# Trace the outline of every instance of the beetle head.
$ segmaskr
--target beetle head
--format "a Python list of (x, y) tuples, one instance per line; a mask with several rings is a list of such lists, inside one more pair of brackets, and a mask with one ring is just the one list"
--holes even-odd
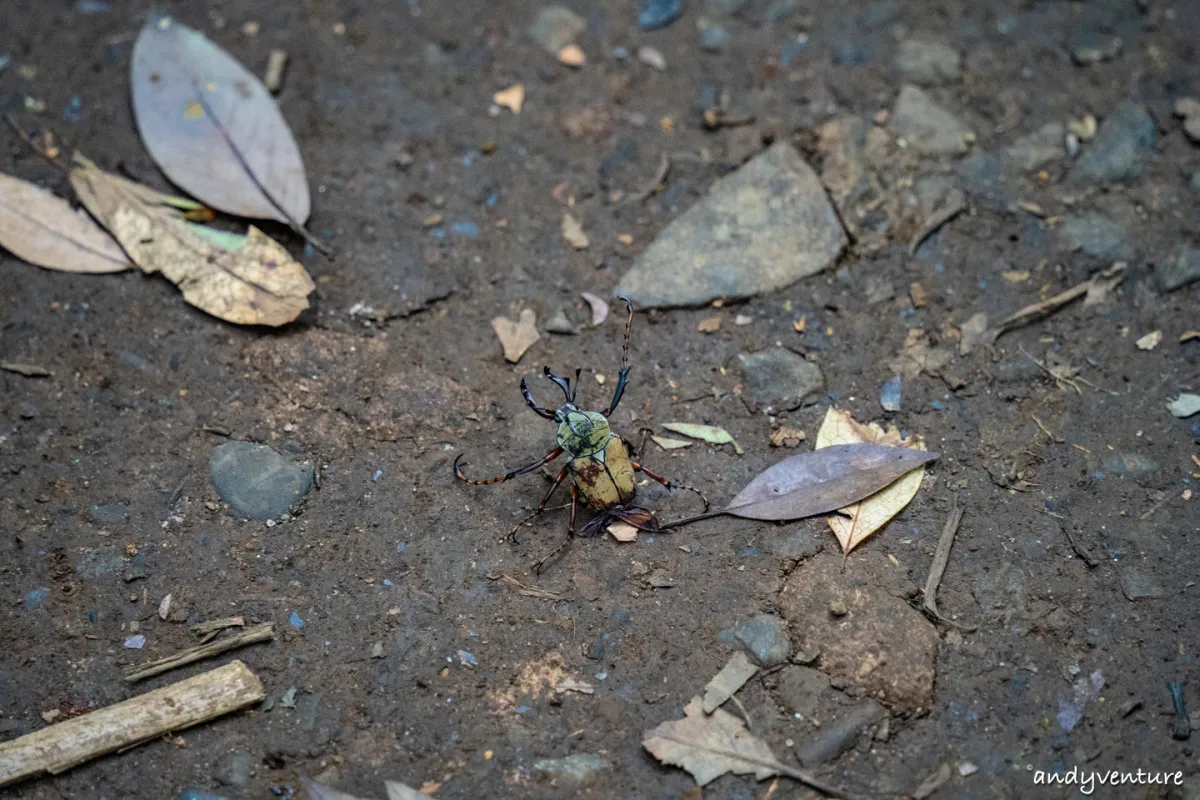
[(610, 429), (607, 419), (598, 412), (584, 411), (569, 403), (558, 408), (554, 418), (559, 424), (557, 435), (557, 443), (573, 457), (591, 454), (605, 447), (610, 436)]

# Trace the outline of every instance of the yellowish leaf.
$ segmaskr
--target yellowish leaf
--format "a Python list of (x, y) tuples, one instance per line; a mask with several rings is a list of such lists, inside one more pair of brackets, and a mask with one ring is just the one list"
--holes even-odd
[(715, 444), (732, 444), (739, 455), (745, 453), (742, 449), (728, 432), (722, 428), (708, 425), (674, 422), (662, 424), (664, 428), (675, 433)]
[[(910, 471), (898, 480), (862, 501), (839, 510), (839, 516), (829, 516), (827, 521), (846, 554), (872, 534), (881, 528), (911, 501), (919, 489), (926, 469), (923, 465)], [(879, 444), (925, 450), (924, 440), (918, 436), (903, 441), (896, 427), (885, 430), (877, 424), (863, 425), (854, 420), (848, 412), (829, 408), (817, 436), (815, 449), (842, 444)]]
[(511, 363), (517, 363), (526, 351), (540, 338), (536, 328), (536, 315), (532, 309), (524, 309), (520, 312), (519, 320), (515, 322), (504, 317), (497, 317), (492, 320), (491, 324), (502, 346), (505, 359)]
[(685, 448), (691, 446), (694, 442), (653, 435), (650, 438), (660, 447), (664, 450), (671, 450)]

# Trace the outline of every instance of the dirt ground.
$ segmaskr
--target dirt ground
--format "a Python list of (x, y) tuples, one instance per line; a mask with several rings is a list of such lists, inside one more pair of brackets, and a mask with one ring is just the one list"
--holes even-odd
[[(940, 530), (955, 503), (966, 509), (937, 602), (968, 631), (940, 623), (932, 702), (917, 712), (894, 713), (816, 774), (863, 797), (908, 797), (944, 764), (952, 774), (932, 797), (1068, 797), (1072, 790), (1034, 785), (1034, 771), (1182, 770), (1186, 786), (1097, 787), (1093, 797), (1200, 797), (1197, 737), (1174, 739), (1170, 681), (1200, 709), (1197, 500), (1190, 498), (1200, 428), (1166, 411), (1172, 396), (1200, 385), (1200, 341), (1179, 342), (1197, 324), (1197, 284), (1164, 293), (1154, 272), (1198, 239), (1200, 154), (1171, 112), (1176, 98), (1200, 93), (1200, 5), (1182, 0), (800, 1), (793, 10), (755, 0), (721, 22), (731, 39), (720, 53), (700, 49), (697, 0), (666, 30), (639, 32), (633, 1), (568, 2), (589, 24), (578, 40), (590, 62), (576, 71), (557, 64), (526, 33), (542, 4), (515, 0), (263, 3), (211, 0), (158, 5), (260, 72), (272, 47), (292, 58), (279, 101), (301, 145), (314, 194), (311, 228), (336, 254), (301, 256), (317, 284), (310, 311), (280, 331), (232, 327), (189, 307), (167, 281), (134, 273), (88, 277), (44, 271), (0, 253), (0, 358), (47, 366), (48, 379), (0, 372), (0, 738), (45, 728), (44, 712), (76, 713), (133, 696), (122, 670), (195, 643), (187, 624), (235, 614), (277, 624), (278, 639), (236, 652), (263, 679), (274, 708), (248, 710), (5, 792), (11, 798), (176, 798), (188, 786), (228, 797), (291, 797), (306, 774), (358, 796), (381, 797), (383, 779), (440, 783), (436, 797), (698, 797), (688, 773), (659, 763), (641, 747), (642, 733), (681, 712), (734, 652), (718, 633), (762, 613), (786, 615), (796, 651), (805, 640), (805, 618), (784, 609), (789, 576), (817, 574), (810, 614), (823, 615), (836, 594), (864, 590), (918, 608)], [(917, 36), (948, 42), (963, 55), (962, 77), (926, 90), (976, 131), (972, 152), (996, 153), (1047, 122), (1106, 117), (1130, 98), (1148, 108), (1159, 134), (1140, 176), (1076, 188), (1062, 160), (1002, 186), (1038, 214), (997, 203), (955, 168), (963, 158), (897, 159), (855, 242), (829, 270), (779, 291), (725, 307), (638, 312), (633, 325), (631, 384), (613, 425), (631, 440), (672, 420), (723, 425), (746, 450), (700, 444), (668, 453), (648, 444), (644, 463), (723, 502), (784, 452), (767, 445), (780, 424), (814, 435), (829, 405), (923, 435), (940, 452), (914, 502), (845, 561), (823, 519), (779, 524), (720, 518), (619, 545), (609, 537), (578, 540), (539, 576), (530, 567), (564, 535), (566, 511), (554, 510), (512, 544), (500, 538), (549, 486), (541, 474), (480, 488), (453, 480), (451, 461), (464, 452), (472, 475), (486, 477), (530, 462), (552, 447), (553, 427), (523, 406), (519, 378), (582, 366), (585, 403), (602, 408), (619, 366), (622, 315), (572, 337), (545, 333), (517, 366), (505, 364), (489, 320), (534, 308), (540, 325), (562, 307), (576, 323), (588, 316), (580, 291), (607, 296), (640, 251), (719, 178), (770, 140), (789, 140), (816, 165), (820, 124), (890, 109), (904, 80), (892, 63), (900, 42)], [(4, 1), (0, 49), (14, 61), (0, 76), (0, 98), (10, 110), (36, 95), (49, 109), (29, 124), (52, 127), (102, 166), (167, 189), (136, 134), (127, 97), (131, 43), (152, 4), (119, 0), (89, 15), (70, 2)], [(1055, 216), (1092, 210), (1118, 222), (1135, 254), (1121, 283), (1100, 306), (1073, 305), (963, 356), (957, 350), (961, 326), (977, 311), (994, 320), (1078, 283), (1114, 259), (1060, 247)], [(211, 448), (231, 439), (261, 442), (318, 467), (321, 482), (285, 522), (242, 520), (222, 504), (208, 476)], [(827, 394), (802, 408), (768, 417), (743, 403), (737, 356), (781, 343), (821, 366)], [(792, 712), (778, 666), (751, 680), (738, 696), (753, 729), (786, 764), (823, 730)], [(950, 367), (905, 379), (902, 411), (884, 414), (878, 392), (912, 328), (954, 353)], [(972, 207), (907, 255), (921, 214), (910, 187), (930, 174), (960, 181)], [(799, 784), (725, 775), (702, 789), (704, 798), (810, 797)], [(66, 181), (10, 134), (0, 169), (70, 196)], [(1084, 28), (1122, 39), (1115, 58), (1073, 65), (1067, 43)], [(578, 753), (599, 754), (609, 766), (575, 784), (534, 764)], [(694, 498), (645, 485), (638, 496), (666, 518), (695, 511)], [(724, 94), (754, 125), (706, 130), (701, 112)], [(592, 241), (585, 251), (567, 245), (559, 229), (568, 197)], [(488, 114), (493, 93), (523, 81), (525, 109)], [(643, 202), (626, 202), (653, 179), (662, 152), (672, 157), (664, 189)], [(646, 45), (662, 51), (665, 72), (611, 52)], [(554, 694), (553, 684), (567, 676), (593, 684), (595, 694)], [(207, 661), (140, 684), (151, 689), (215, 665)], [(304, 243), (280, 226), (266, 226), (300, 258)], [(592, 108), (584, 136), (562, 122)], [(1157, 329), (1165, 336), (1149, 351), (1134, 342)], [(1049, 370), (1078, 369), (1079, 382), (1056, 381)], [(500, 574), (553, 594), (530, 597)], [(78, 122), (61, 116), (73, 97), (81, 99)], [(670, 576), (669, 589), (646, 583), (652, 570)], [(160, 621), (157, 604), (170, 592), (174, 612)], [(722, 327), (707, 336), (696, 325), (715, 315)], [(868, 285), (896, 290), (869, 303)], [(136, 628), (146, 647), (123, 647)], [(818, 545), (788, 549), (797, 534)]]

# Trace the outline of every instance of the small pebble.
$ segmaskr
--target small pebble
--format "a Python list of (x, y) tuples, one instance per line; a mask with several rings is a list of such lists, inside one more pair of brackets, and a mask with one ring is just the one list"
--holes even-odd
[(666, 70), (667, 66), (665, 58), (661, 52), (655, 48), (647, 46), (639, 48), (637, 55), (638, 60), (656, 70), (661, 72)]
[(677, 20), (682, 14), (682, 0), (642, 0), (641, 9), (638, 14), (638, 24), (642, 31), (651, 31), (667, 27)]
[(145, 636), (139, 634), (127, 638), (124, 642), (124, 647), (128, 649), (142, 649), (144, 646), (146, 641)]
[(835, 599), (829, 603), (829, 612), (835, 617), (843, 617), (848, 613), (848, 609), (844, 601), (840, 599)]
[(700, 29), (700, 45), (703, 50), (710, 52), (719, 52), (724, 50), (729, 45), (731, 37), (728, 32), (723, 26), (717, 25), (708, 25)]
[(880, 396), (880, 403), (882, 408), (887, 411), (894, 412), (899, 411), (901, 407), (902, 381), (901, 377), (897, 375), (891, 378), (882, 385)]

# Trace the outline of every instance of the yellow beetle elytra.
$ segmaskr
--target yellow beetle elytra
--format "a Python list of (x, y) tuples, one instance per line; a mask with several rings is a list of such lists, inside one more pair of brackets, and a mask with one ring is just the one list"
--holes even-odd
[[(573, 482), (567, 540), (536, 564), (539, 570), (545, 562), (563, 549), (574, 535), (595, 535), (618, 519), (642, 530), (654, 531), (659, 527), (650, 510), (632, 504), (636, 493), (634, 473), (641, 472), (669, 489), (681, 488), (700, 495), (707, 512), (709, 505), (703, 494), (693, 487), (675, 483), (653, 473), (632, 459), (628, 444), (611, 429), (608, 418), (617, 408), (627, 384), (629, 369), (629, 342), (633, 316), (632, 303), (621, 297), (625, 301), (628, 313), (624, 337), (622, 364), (613, 396), (607, 408), (599, 412), (582, 410), (575, 404), (581, 370), (576, 370), (574, 385), (567, 379), (554, 375), (548, 366), (544, 368), (544, 376), (560, 387), (565, 396), (565, 403), (554, 411), (537, 405), (523, 377), (520, 387), (526, 403), (535, 413), (558, 424), (555, 448), (536, 462), (498, 477), (487, 480), (471, 480), (464, 475), (460, 467), (461, 453), (454, 463), (454, 473), (457, 478), (473, 485), (486, 485), (501, 482), (534, 471), (566, 452), (568, 460), (535, 511), (515, 526), (509, 535), (512, 539), (523, 525), (541, 514), (555, 491), (570, 473)], [(600, 512), (577, 532), (575, 525), (578, 498), (581, 493), (588, 505)]]

